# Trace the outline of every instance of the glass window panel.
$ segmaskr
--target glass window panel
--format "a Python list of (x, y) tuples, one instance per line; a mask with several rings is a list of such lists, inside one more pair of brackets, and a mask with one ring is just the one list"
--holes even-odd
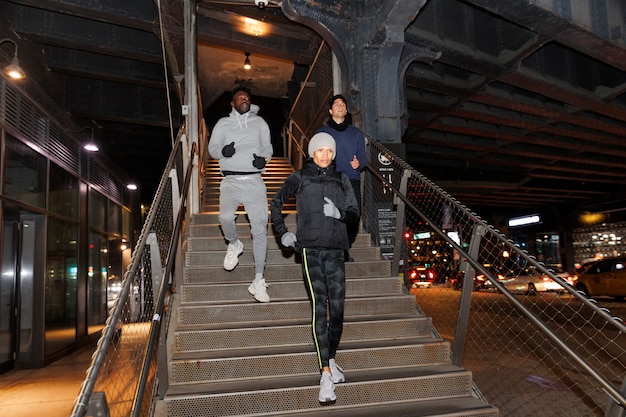
[(109, 239), (108, 262), (107, 293), (107, 308), (108, 312), (113, 306), (114, 301), (121, 289), (121, 284), (123, 276), (122, 246), (123, 242), (120, 237), (113, 237)]
[(45, 208), (46, 196), (46, 159), (16, 139), (7, 135), (3, 194), (16, 200), (38, 207)]
[(16, 253), (16, 222), (6, 218), (3, 219), (2, 242), (2, 259), (0, 281), (0, 364), (11, 360), (13, 351), (13, 334), (12, 330), (13, 320), (14, 296), (17, 264)]
[(107, 274), (108, 246), (106, 236), (95, 232), (89, 232), (88, 260), (87, 281), (87, 303), (89, 334), (91, 334), (101, 330), (107, 317)]
[(120, 236), (121, 229), (120, 218), (121, 207), (109, 200), (109, 208), (108, 227), (107, 232), (110, 234), (114, 234)]
[(66, 171), (55, 164), (51, 162), (50, 169), (49, 192), (49, 203), (48, 207), (50, 211), (74, 220), (78, 220), (78, 208), (79, 188), (78, 179)]
[(75, 343), (77, 320), (76, 314), (77, 308), (77, 241), (78, 229), (76, 225), (49, 217), (48, 222), (47, 247), (47, 260), (45, 294), (45, 351), (47, 355)]
[(128, 242), (132, 243), (131, 238), (131, 213), (128, 209), (124, 207), (122, 210), (122, 237), (126, 239)]
[(106, 219), (106, 201), (104, 197), (100, 194), (92, 189), (91, 189), (89, 193), (89, 204), (88, 208), (89, 216), (89, 226), (98, 230), (102, 231), (106, 231), (105, 223)]

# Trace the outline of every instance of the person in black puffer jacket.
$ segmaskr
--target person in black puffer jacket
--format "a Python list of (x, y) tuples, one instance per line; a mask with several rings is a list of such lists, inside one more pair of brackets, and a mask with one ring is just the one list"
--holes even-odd
[[(360, 213), (353, 188), (346, 174), (336, 171), (334, 161), (336, 145), (332, 135), (322, 132), (314, 135), (309, 142), (308, 151), (310, 158), (304, 168), (290, 175), (270, 203), (271, 217), (276, 234), (281, 237), (281, 244), (286, 247), (293, 247), (302, 254), (302, 267), (305, 284), (312, 303), (312, 328), (321, 374), (319, 399), (320, 403), (332, 403), (336, 401), (333, 384), (346, 381), (342, 370), (335, 362), (335, 356), (342, 334), (345, 297), (345, 274), (344, 253), (350, 246), (346, 227), (359, 221)], [(297, 218), (297, 235), (287, 230), (282, 214), (282, 207), (294, 194), (296, 198)]]

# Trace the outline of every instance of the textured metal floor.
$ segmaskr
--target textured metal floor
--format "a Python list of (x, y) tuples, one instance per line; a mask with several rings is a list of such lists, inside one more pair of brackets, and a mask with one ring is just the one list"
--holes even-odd
[[(281, 250), (270, 228), (268, 236), (268, 258), (265, 276), (272, 301), (266, 304), (256, 303), (246, 290), (254, 274), (248, 225), (243, 214), (237, 219), (245, 247), (238, 268), (228, 273), (221, 266), (226, 247), (214, 210), (215, 198), (203, 194), (204, 212), (194, 217), (186, 244), (184, 283), (175, 296), (170, 323), (168, 362), (170, 388), (165, 398), (157, 404), (155, 416), (313, 416), (317, 415), (366, 416), (498, 416), (497, 409), (473, 397), (471, 373), (450, 363), (450, 348), (447, 342), (433, 335), (431, 321), (417, 312), (414, 297), (407, 293), (400, 278), (390, 276), (390, 262), (380, 259), (378, 247), (371, 246), (369, 235), (362, 231), (350, 252), (357, 262), (346, 264), (347, 286), (344, 335), (336, 359), (345, 370), (346, 382), (336, 386), (337, 402), (330, 407), (318, 404), (319, 377), (310, 329), (310, 305), (303, 285), (300, 261), (296, 254)], [(272, 160), (272, 188), (281, 183), (292, 169), (285, 161)], [(220, 178), (214, 170), (206, 178), (205, 193), (210, 193)], [(285, 217), (295, 231), (295, 214)]]

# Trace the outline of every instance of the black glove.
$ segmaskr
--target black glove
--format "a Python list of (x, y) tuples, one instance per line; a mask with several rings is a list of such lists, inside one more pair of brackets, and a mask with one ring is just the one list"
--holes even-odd
[(228, 145), (224, 146), (222, 150), (222, 155), (225, 157), (232, 157), (235, 153), (234, 141)]
[(253, 166), (258, 169), (262, 169), (265, 167), (266, 163), (266, 161), (264, 157), (258, 156), (255, 154), (253, 154), (254, 159), (252, 163)]

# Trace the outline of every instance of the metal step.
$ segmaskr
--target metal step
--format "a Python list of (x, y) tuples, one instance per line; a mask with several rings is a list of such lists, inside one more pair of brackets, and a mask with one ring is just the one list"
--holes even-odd
[[(310, 323), (299, 325), (273, 326), (258, 328), (237, 328), (205, 330), (175, 331), (174, 336), (174, 343), (172, 349), (172, 359), (186, 359), (193, 355), (200, 355), (206, 358), (230, 354), (234, 356), (240, 356), (261, 350), (278, 349), (293, 351), (314, 350)], [(432, 321), (430, 317), (410, 317), (412, 318), (354, 322), (345, 322), (339, 349), (357, 345), (365, 345), (369, 343), (405, 343), (409, 340), (422, 339), (428, 342), (432, 332)]]
[[(193, 216), (190, 222), (191, 225), (213, 225), (219, 228), (219, 210), (214, 211), (203, 211), (203, 212)], [(284, 220), (287, 225), (296, 225), (296, 216), (295, 212), (293, 213), (287, 213), (284, 217), (283, 215)], [(245, 223), (249, 225), (249, 223), (246, 215), (244, 214), (236, 217), (235, 221), (238, 223)], [(268, 217), (269, 215), (269, 207), (268, 209)]]
[[(184, 285), (181, 291), (181, 304), (186, 305), (193, 303), (225, 303), (250, 302), (250, 296), (247, 291), (250, 281), (240, 283), (230, 284), (212, 284)], [(401, 278), (375, 277), (371, 278), (346, 278), (346, 298), (365, 297), (370, 297), (378, 295), (400, 295), (403, 291), (403, 283)], [(292, 279), (289, 281), (265, 281), (270, 285), (267, 289), (272, 301), (308, 300), (308, 296), (302, 279)]]
[[(191, 224), (189, 227), (189, 236), (194, 237), (223, 237), (221, 228), (219, 224)], [(247, 237), (251, 236), (251, 231), (249, 223), (245, 222), (236, 222), (237, 234), (241, 237)], [(268, 236), (274, 236), (273, 224), (268, 221), (267, 228)], [(297, 231), (297, 226), (294, 222), (286, 225), (290, 231), (294, 233)]]
[[(186, 266), (205, 266), (218, 265), (222, 264), (226, 252), (227, 246), (223, 241), (219, 241), (220, 245), (215, 250), (207, 251), (188, 251), (185, 256)], [(295, 252), (291, 248), (287, 249), (280, 248), (278, 241), (274, 238), (268, 238), (268, 248), (266, 254), (266, 264), (278, 264), (301, 263), (301, 255)], [(367, 260), (380, 259), (380, 252), (378, 247), (355, 247), (350, 250), (351, 256), (356, 260)], [(247, 245), (244, 241), (244, 251), (239, 257), (239, 265), (253, 265), (253, 256), (251, 248), (252, 244)]]
[[(196, 236), (194, 237), (188, 237), (186, 241), (186, 249), (191, 252), (220, 251), (226, 251), (227, 245), (223, 236)], [(355, 241), (352, 246), (353, 249), (372, 247), (371, 236), (368, 234), (362, 233), (357, 235)], [(268, 242), (268, 249), (284, 249), (285, 253), (291, 251), (279, 245), (278, 238), (271, 234), (269, 234), (267, 238)], [(249, 230), (245, 237), (240, 235), (239, 238), (244, 245), (244, 253), (252, 248), (252, 239), (249, 235)], [(374, 247), (378, 251), (379, 251), (379, 247)], [(379, 259), (377, 257), (370, 259)]]
[[(222, 237), (223, 239), (222, 229), (218, 223), (196, 224), (189, 224), (189, 237)], [(237, 228), (237, 236), (245, 238), (251, 236), (250, 231), (250, 224), (245, 216), (246, 215), (239, 215), (235, 221), (235, 225)], [(293, 217), (290, 217), (285, 223), (290, 232), (296, 233), (298, 231), (298, 227)], [(274, 236), (274, 226), (272, 222), (267, 222), (267, 232), (268, 236)], [(363, 228), (359, 230), (363, 233)], [(241, 222), (237, 220), (242, 219)]]
[[(176, 308), (176, 324), (180, 326), (211, 326), (206, 328), (222, 328), (226, 325), (242, 327), (263, 326), (282, 324), (304, 324), (310, 322), (311, 310), (310, 301), (300, 301), (256, 303), (250, 295), (250, 303), (244, 304), (224, 304), (216, 306), (204, 304), (200, 305), (182, 305)], [(398, 295), (381, 297), (345, 299), (344, 321), (370, 320), (374, 317), (381, 318), (405, 318), (418, 316), (415, 307), (415, 297), (410, 295)]]
[[(155, 416), (166, 415), (171, 417), (184, 416), (306, 416), (327, 416), (331, 415), (370, 416), (394, 415), (401, 416), (485, 416), (498, 416), (497, 410), (483, 402), (473, 400), (470, 393), (471, 385), (471, 374), (451, 366), (446, 367), (442, 366), (426, 374), (394, 379), (382, 379), (360, 382), (336, 384), (337, 401), (332, 407), (322, 406), (318, 403), (319, 376), (311, 377), (311, 385), (240, 392), (230, 392), (211, 394), (200, 394), (166, 398)], [(409, 414), (389, 414), (394, 409), (411, 410)]]
[[(235, 357), (225, 357), (212, 359), (178, 360), (170, 360), (170, 385), (205, 383), (211, 383), (216, 391), (223, 389), (218, 386), (226, 382), (232, 385), (243, 381), (262, 380), (270, 378), (297, 377), (307, 376), (320, 378), (317, 355), (314, 351), (305, 352)], [(443, 341), (400, 346), (389, 346), (376, 348), (346, 349), (337, 352), (336, 360), (344, 370), (346, 381), (355, 381), (366, 376), (375, 370), (401, 368), (405, 372), (412, 368), (411, 372), (420, 372), (419, 368), (426, 366), (448, 365), (450, 361), (449, 344)]]
[[(183, 283), (186, 284), (241, 282), (243, 280), (253, 280), (255, 273), (254, 266), (250, 265), (238, 265), (234, 271), (225, 271), (221, 262), (219, 266), (187, 266), (183, 272)], [(363, 261), (357, 260), (345, 264), (346, 276), (351, 277), (373, 277), (390, 276), (390, 262), (382, 260)], [(298, 279), (302, 276), (301, 265), (296, 263), (290, 263), (288, 264), (270, 264), (266, 265), (264, 275), (269, 284), (273, 280)]]

